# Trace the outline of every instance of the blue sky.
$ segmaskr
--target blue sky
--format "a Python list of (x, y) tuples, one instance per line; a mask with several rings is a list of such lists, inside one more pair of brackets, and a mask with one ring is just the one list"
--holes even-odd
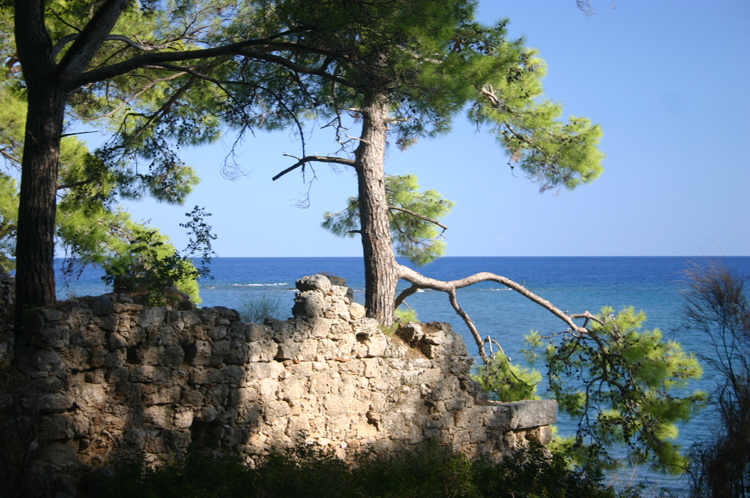
[[(587, 116), (604, 128), (605, 173), (595, 182), (572, 191), (539, 193), (537, 187), (519, 173), (514, 176), (490, 134), (478, 132), (463, 119), (457, 119), (450, 135), (420, 143), (403, 153), (393, 147), (387, 152), (386, 171), (392, 174), (415, 173), (423, 188), (434, 188), (457, 205), (446, 219), (447, 256), (629, 256), (750, 255), (750, 151), (750, 29), (750, 1), (614, 0), (591, 0), (597, 15), (588, 18), (576, 8), (575, 0), (479, 0), (479, 18), (486, 23), (508, 17), (511, 36), (525, 36), (527, 45), (537, 48), (549, 66), (544, 91), (549, 98), (563, 103), (566, 115)], [(295, 202), (306, 189), (299, 174), (290, 174), (273, 183), (270, 178), (293, 163), (282, 153), (298, 154), (301, 146), (288, 131), (247, 137), (238, 160), (248, 175), (232, 182), (221, 177), (220, 170), (227, 143), (187, 151), (182, 157), (196, 168), (203, 181), (181, 208), (147, 201), (127, 204), (135, 219), (149, 220), (172, 237), (178, 249), (185, 246), (184, 230), (178, 226), (193, 205), (205, 206), (218, 239), (213, 247), (221, 257), (282, 256), (361, 256), (359, 239), (338, 239), (319, 227), (323, 212), (343, 209), (347, 197), (356, 194), (356, 179), (351, 171), (318, 166), (309, 209), (294, 208)], [(329, 136), (316, 131), (307, 152), (330, 153), (336, 149)]]

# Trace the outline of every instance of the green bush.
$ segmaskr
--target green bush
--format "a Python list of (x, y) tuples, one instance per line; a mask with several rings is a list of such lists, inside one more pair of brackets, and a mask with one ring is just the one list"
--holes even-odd
[(84, 496), (128, 498), (210, 498), (214, 497), (273, 498), (313, 498), (318, 497), (341, 498), (393, 497), (404, 498), (512, 498), (574, 497), (579, 498), (639, 498), (643, 491), (639, 488), (630, 488), (618, 491), (603, 484), (601, 471), (584, 467), (572, 468), (564, 457), (552, 454), (537, 444), (509, 453), (498, 465), (485, 458), (472, 462), (464, 455), (433, 443), (389, 458), (364, 453), (352, 467), (334, 457), (330, 452), (320, 452), (302, 444), (288, 453), (271, 455), (254, 468), (244, 465), (238, 457), (219, 460), (191, 451), (186, 458), (154, 468), (133, 464), (119, 468), (108, 478), (91, 479)]

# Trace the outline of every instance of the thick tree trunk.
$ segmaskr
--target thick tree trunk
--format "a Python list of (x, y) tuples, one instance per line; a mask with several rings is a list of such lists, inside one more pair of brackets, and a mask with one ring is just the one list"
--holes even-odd
[(29, 308), (55, 303), (54, 250), (54, 238), (59, 156), (66, 96), (65, 86), (57, 73), (51, 41), (44, 25), (44, 1), (30, 0), (16, 3), (15, 29), (16, 43), (28, 91), (28, 110), (23, 154), (17, 237), (16, 309), (15, 326), (17, 337), (21, 332), (23, 311)]
[(387, 132), (387, 120), (389, 116), (389, 102), (387, 97), (375, 97), (362, 109), (363, 121), (361, 141), (356, 154), (356, 168), (358, 176), (358, 188), (362, 244), (364, 253), (366, 286), (366, 302), (367, 316), (378, 319), (384, 325), (391, 325), (394, 320), (394, 308), (396, 289), (398, 281), (398, 267), (395, 257), (391, 236), (385, 185), (384, 163)]
[(41, 88), (29, 89), (29, 111), (27, 120), (23, 158), (17, 234), (16, 311), (16, 325), (20, 326), (23, 309), (55, 303), (54, 248), (54, 239), (59, 156), (65, 100), (65, 94), (52, 83)]

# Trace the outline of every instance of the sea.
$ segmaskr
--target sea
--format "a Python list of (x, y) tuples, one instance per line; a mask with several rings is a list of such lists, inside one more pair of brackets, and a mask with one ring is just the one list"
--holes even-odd
[[(680, 342), (685, 350), (700, 353), (707, 350), (703, 337), (681, 329), (685, 271), (695, 265), (704, 265), (717, 260), (740, 275), (750, 275), (750, 257), (445, 257), (417, 270), (427, 276), (442, 280), (459, 279), (485, 270), (515, 280), (564, 311), (572, 313), (597, 312), (605, 305), (618, 310), (630, 306), (647, 313), (646, 329), (659, 328), (667, 338)], [(281, 313), (291, 316), (296, 280), (307, 275), (324, 273), (345, 278), (357, 301), (364, 303), (364, 264), (362, 258), (215, 258), (210, 265), (211, 277), (200, 280), (201, 307), (223, 306), (240, 310), (247, 301), (269, 300), (280, 303)], [(496, 283), (487, 282), (462, 289), (458, 292), (458, 301), (477, 326), (483, 337), (488, 335), (500, 344), (515, 364), (524, 365), (524, 336), (534, 329), (544, 335), (565, 330), (566, 325), (550, 313), (522, 296)], [(451, 323), (455, 331), (463, 336), (470, 349), (476, 356), (478, 349), (466, 326), (451, 306), (447, 294), (427, 290), (411, 296), (406, 302), (423, 322), (438, 321)], [(617, 487), (644, 482), (649, 487), (647, 495), (656, 496), (660, 488), (666, 488), (676, 496), (683, 495), (687, 485), (686, 477), (668, 476), (645, 468), (626, 468), (607, 476)], [(103, 271), (90, 266), (75, 276), (63, 275), (62, 260), (57, 260), (58, 299), (74, 296), (97, 295), (110, 291), (101, 279)], [(681, 425), (677, 442), (685, 448), (710, 435), (711, 410), (705, 410), (689, 422)], [(704, 376), (687, 389), (711, 392), (718, 378), (705, 366)], [(576, 423), (561, 416), (557, 428), (559, 436), (575, 434)], [(539, 390), (543, 397), (546, 393), (543, 384)]]

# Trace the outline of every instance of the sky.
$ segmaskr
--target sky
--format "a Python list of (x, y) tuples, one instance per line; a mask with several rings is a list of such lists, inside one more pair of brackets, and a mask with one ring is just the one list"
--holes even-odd
[[(597, 181), (570, 191), (539, 193), (538, 186), (509, 168), (508, 161), (490, 133), (478, 131), (462, 117), (455, 120), (452, 134), (421, 142), (402, 153), (394, 146), (387, 151), (386, 172), (392, 174), (416, 173), (423, 189), (434, 189), (457, 204), (446, 218), (447, 256), (750, 256), (750, 94), (750, 5), (749, 1), (631, 0), (591, 0), (596, 15), (588, 17), (576, 8), (575, 0), (480, 0), (478, 18), (488, 24), (507, 17), (512, 38), (524, 36), (527, 46), (536, 48), (549, 67), (544, 83), (546, 96), (563, 104), (565, 116), (586, 116), (603, 127), (604, 173)], [(283, 153), (298, 155), (302, 146), (288, 130), (246, 137), (237, 158), (246, 174), (237, 180), (225, 180), (219, 171), (232, 137), (215, 145), (183, 151), (183, 159), (195, 167), (202, 181), (182, 207), (143, 201), (126, 205), (135, 219), (148, 221), (170, 236), (179, 250), (188, 242), (181, 224), (194, 205), (204, 206), (212, 215), (208, 220), (217, 236), (213, 248), (220, 257), (285, 257), (362, 256), (359, 239), (339, 239), (319, 227), (324, 212), (344, 209), (348, 197), (356, 194), (356, 177), (348, 169), (317, 165), (307, 210), (294, 207), (307, 188), (299, 174), (289, 174), (274, 182), (270, 178), (295, 162)], [(325, 154), (336, 151), (330, 136), (315, 130), (307, 152)]]

